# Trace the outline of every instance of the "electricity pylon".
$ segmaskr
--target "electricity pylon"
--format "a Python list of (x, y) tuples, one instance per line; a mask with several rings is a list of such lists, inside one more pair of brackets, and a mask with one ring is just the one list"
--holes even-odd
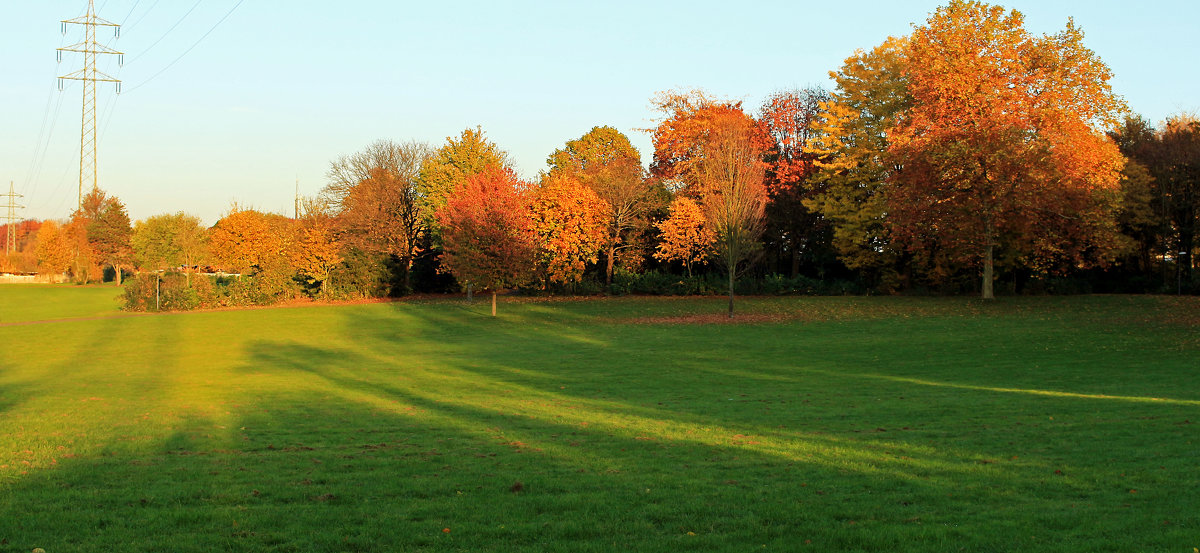
[(0, 194), (0, 196), (5, 196), (8, 198), (7, 205), (7, 214), (4, 218), (7, 223), (6, 244), (6, 255), (10, 255), (14, 247), (16, 236), (16, 226), (17, 218), (15, 214), (16, 209), (26, 207), (15, 203), (15, 199), (23, 196), (15, 193), (13, 184), (10, 180), (10, 189), (8, 194)]
[(98, 43), (96, 39), (96, 31), (98, 26), (114, 27), (114, 37), (119, 37), (119, 25), (95, 16), (94, 0), (89, 0), (87, 14), (81, 17), (61, 21), (62, 31), (65, 36), (68, 25), (82, 25), (84, 29), (84, 40), (79, 43), (58, 49), (58, 61), (62, 62), (62, 52), (83, 52), (84, 64), (82, 69), (59, 77), (59, 90), (63, 88), (62, 80), (77, 80), (83, 82), (83, 98), (80, 151), (79, 194), (79, 207), (86, 188), (89, 193), (98, 186), (97, 144), (96, 127), (96, 97), (95, 86), (98, 81), (111, 82), (115, 83), (117, 93), (120, 94), (120, 80), (112, 77), (98, 70), (96, 64), (96, 58), (98, 54), (117, 55), (123, 65), (123, 53)]

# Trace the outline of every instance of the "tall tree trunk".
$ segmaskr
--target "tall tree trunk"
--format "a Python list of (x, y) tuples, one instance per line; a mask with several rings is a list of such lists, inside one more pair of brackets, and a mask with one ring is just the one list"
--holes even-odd
[(122, 277), (120, 264), (114, 262), (113, 265), (116, 275), (115, 273), (116, 286), (121, 286), (122, 282)]
[(497, 292), (494, 289), (491, 294), (491, 314), (494, 318), (496, 315)]
[(795, 244), (792, 244), (791, 255), (791, 278), (795, 278), (799, 275), (800, 263), (800, 258), (798, 250), (795, 246)]
[(993, 274), (994, 270), (993, 261), (993, 251), (994, 247), (990, 240), (985, 249), (984, 270), (983, 270), (982, 293), (982, 298), (986, 300), (994, 299), (993, 288)]
[(1193, 229), (1181, 227), (1179, 233), (1180, 237), (1179, 262), (1183, 270), (1182, 277), (1185, 282), (1190, 282), (1192, 275), (1192, 257), (1191, 253), (1194, 248), (1194, 242), (1195, 238)]
[(982, 300), (990, 300), (994, 299), (993, 287), (994, 275), (994, 263), (993, 259), (995, 242), (994, 237), (995, 232), (990, 216), (985, 216), (985, 239), (986, 243), (985, 248), (983, 278), (981, 289)]
[(729, 297), (728, 310), (728, 317), (733, 319), (734, 313), (734, 295), (735, 265), (731, 263), (728, 272)]
[(404, 293), (407, 295), (412, 293), (411, 281), (411, 277), (413, 262), (413, 257), (411, 253), (405, 257), (404, 267), (405, 265), (404, 280)]
[(615, 248), (616, 250), (615, 241), (613, 241), (609, 247), (606, 262), (606, 288), (611, 295), (612, 278), (614, 266)]

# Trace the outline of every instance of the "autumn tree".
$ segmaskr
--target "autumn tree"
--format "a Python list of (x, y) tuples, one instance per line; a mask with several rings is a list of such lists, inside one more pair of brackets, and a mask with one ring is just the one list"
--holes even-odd
[(528, 200), (521, 192), (529, 186), (518, 179), (511, 169), (493, 165), (466, 177), (447, 197), (447, 201), (436, 213), (438, 223), (443, 230), (443, 266), (463, 284), (473, 285), (492, 293), (492, 316), (496, 314), (496, 291), (527, 283), (532, 276), (536, 249), (536, 238), (529, 212)]
[(549, 281), (564, 284), (579, 283), (588, 264), (597, 262), (599, 253), (608, 238), (610, 206), (591, 189), (570, 176), (551, 174), (544, 177), (540, 185), (533, 191), (530, 211), (537, 240), (539, 264), (544, 270)]
[(660, 261), (679, 261), (685, 266), (688, 276), (692, 276), (692, 266), (697, 263), (704, 264), (713, 253), (716, 236), (706, 224), (704, 214), (700, 206), (692, 199), (683, 195), (677, 195), (670, 205), (669, 216), (656, 225), (661, 234), (661, 240), (653, 256)]
[[(404, 291), (412, 290), (411, 277), (414, 258), (418, 252), (426, 221), (421, 212), (422, 194), (418, 182), (422, 167), (431, 157), (432, 153), (426, 144), (414, 142), (399, 143), (380, 139), (356, 154), (341, 157), (332, 163), (327, 175), (329, 183), (321, 194), (335, 212), (349, 242), (364, 251), (392, 255), (400, 260), (404, 269)], [(310, 234), (318, 231), (310, 226), (304, 231)]]
[(729, 290), (729, 317), (733, 316), (734, 286), (738, 273), (747, 269), (760, 252), (767, 196), (764, 180), (765, 166), (763, 156), (770, 142), (761, 124), (745, 114), (738, 103), (715, 101), (698, 91), (687, 93), (664, 93), (654, 101), (665, 117), (652, 132), (655, 151), (652, 170), (658, 177), (674, 181), (679, 193), (696, 198), (707, 224), (716, 238), (716, 259), (727, 268)]
[(38, 272), (46, 274), (63, 274), (70, 268), (74, 258), (70, 242), (62, 225), (52, 220), (47, 220), (41, 226), (37, 235), (36, 255), (38, 262)]
[(94, 280), (102, 278), (103, 274), (100, 264), (102, 260), (97, 258), (97, 253), (88, 239), (88, 220), (76, 212), (72, 218), (61, 228), (61, 236), (68, 246), (71, 256), (70, 273), (75, 283), (85, 285)]
[(822, 114), (821, 105), (830, 99), (829, 93), (817, 86), (803, 89), (776, 92), (767, 98), (761, 108), (759, 118), (769, 139), (766, 160), (765, 180), (769, 196), (766, 212), (767, 229), (764, 235), (768, 246), (779, 258), (788, 258), (791, 276), (799, 275), (802, 260), (806, 258), (813, 264), (823, 268), (822, 258), (832, 257), (829, 224), (819, 212), (804, 203), (822, 189), (810, 181), (817, 170), (818, 157), (810, 147), (815, 138), (817, 121)]
[(728, 315), (732, 318), (734, 313), (734, 285), (738, 273), (746, 269), (761, 250), (760, 239), (764, 230), (767, 193), (764, 182), (764, 164), (762, 160), (761, 130), (753, 120), (743, 114), (730, 114), (714, 119), (703, 143), (702, 158), (698, 168), (696, 190), (705, 219), (716, 239), (716, 258), (727, 268), (729, 295)]
[[(711, 131), (721, 121), (746, 117), (740, 102), (718, 100), (699, 90), (685, 92), (671, 91), (662, 92), (652, 99), (653, 106), (664, 116), (653, 129), (649, 129), (655, 153), (650, 168), (651, 175), (668, 183), (668, 189), (681, 190), (696, 186), (699, 180), (700, 165), (704, 159), (704, 145)], [(769, 147), (769, 138), (759, 127), (748, 137), (759, 152), (765, 152)]]
[(285, 259), (291, 234), (288, 230), (290, 222), (280, 215), (264, 213), (256, 210), (234, 207), (228, 214), (216, 223), (209, 231), (209, 241), (212, 258), (216, 264), (242, 274), (257, 274), (277, 267), (281, 261)]
[(1169, 118), (1157, 129), (1133, 148), (1131, 154), (1145, 166), (1153, 180), (1153, 192), (1163, 227), (1165, 251), (1176, 263), (1181, 279), (1191, 282), (1197, 232), (1200, 228), (1200, 120), (1189, 114), (1178, 114)]
[(4, 270), (31, 273), (37, 271), (37, 257), (36, 252), (37, 234), (43, 222), (38, 220), (28, 219), (16, 223), (12, 223), (0, 226), (0, 234), (7, 236), (7, 232), (11, 224), (15, 237), (13, 244), (5, 246), (9, 254), (5, 257)]
[(417, 183), (420, 193), (420, 209), (428, 225), (437, 231), (438, 220), (435, 214), (446, 202), (453, 191), (469, 177), (479, 173), (492, 166), (504, 168), (512, 168), (508, 154), (487, 138), (484, 132), (478, 127), (474, 129), (466, 129), (457, 137), (447, 137), (446, 142), (421, 164)]
[(563, 177), (574, 179), (588, 187), (606, 204), (605, 269), (605, 281), (610, 287), (616, 259), (620, 252), (635, 245), (634, 235), (648, 226), (650, 213), (660, 205), (660, 197), (655, 182), (645, 177), (639, 153), (624, 134), (612, 127), (594, 127), (578, 139), (571, 140), (548, 157), (549, 175), (554, 178)]
[(898, 163), (889, 156), (889, 131), (900, 115), (911, 107), (912, 100), (904, 73), (907, 63), (907, 39), (891, 37), (870, 51), (859, 50), (846, 59), (839, 71), (829, 72), (837, 87), (829, 100), (821, 104), (821, 114), (812, 124), (812, 131), (804, 148), (818, 170), (806, 184), (807, 191), (802, 201), (806, 207), (820, 214), (832, 227), (832, 243), (840, 259), (847, 267), (864, 273), (885, 290), (897, 286), (905, 252), (895, 245), (886, 221), (885, 195), (889, 177), (898, 169)]
[(343, 260), (341, 253), (342, 245), (337, 237), (337, 225), (331, 209), (323, 202), (306, 201), (303, 216), (297, 220), (294, 228), (295, 234), (289, 251), (292, 266), (296, 268), (297, 273), (309, 284), (319, 286), (319, 292), (322, 297), (328, 297), (328, 285), (331, 273)]
[(172, 214), (165, 214), (153, 216), (134, 224), (131, 240), (134, 261), (142, 269), (155, 270), (181, 266), (185, 268), (185, 273), (189, 286), (191, 269), (204, 259), (207, 253), (207, 230), (201, 224), (200, 219), (182, 212)]
[(1082, 42), (1083, 34), (1071, 21), (1061, 33), (1037, 38), (1024, 31), (1021, 13), (972, 1), (955, 0), (932, 15), (926, 25), (916, 28), (909, 44), (906, 76), (913, 103), (890, 134), (890, 153), (903, 161), (903, 168), (891, 176), (894, 186), (887, 195), (888, 218), (894, 232), (911, 249), (939, 248), (960, 261), (982, 266), (982, 297), (993, 298), (994, 262), (998, 248), (1036, 270), (1085, 264), (1106, 258), (1115, 246), (1114, 213), (1123, 158), (1103, 130), (1114, 127), (1124, 107), (1108, 83), (1112, 73)]
[(130, 243), (132, 228), (129, 217), (124, 206), (116, 197), (110, 196), (98, 188), (94, 189), (84, 196), (78, 209), (73, 213), (71, 225), (76, 225), (83, 231), (84, 239), (78, 250), (79, 266), (106, 263), (113, 267), (116, 275), (116, 284), (121, 285), (121, 266), (131, 260), (132, 254)]

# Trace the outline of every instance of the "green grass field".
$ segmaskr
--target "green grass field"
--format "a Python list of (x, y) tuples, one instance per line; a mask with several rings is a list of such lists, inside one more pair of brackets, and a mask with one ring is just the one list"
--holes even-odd
[[(1117, 297), (1003, 298), (990, 305), (966, 298), (752, 298), (741, 302), (741, 324), (721, 324), (722, 300), (651, 298), (501, 302), (499, 318), (488, 317), (488, 304), (446, 300), (101, 318), (29, 324), (9, 322), (117, 314), (113, 288), (0, 287), (0, 551), (92, 552), (311, 551), (1191, 551), (1200, 544), (1200, 305), (1196, 298)], [(80, 304), (76, 314), (60, 306), (68, 295)]]

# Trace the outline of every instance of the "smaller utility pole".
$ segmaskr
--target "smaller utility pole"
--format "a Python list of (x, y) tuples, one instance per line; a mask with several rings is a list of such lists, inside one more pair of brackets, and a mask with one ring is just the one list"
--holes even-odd
[(7, 196), (7, 213), (5, 217), (7, 231), (6, 236), (6, 255), (10, 255), (15, 247), (16, 235), (16, 224), (18, 220), (15, 213), (17, 209), (22, 209), (26, 206), (16, 204), (15, 199), (24, 196), (15, 193), (12, 181), (10, 181), (10, 189), (8, 193), (1, 196)]
[(298, 220), (299, 216), (298, 215), (300, 203), (299, 187), (298, 182), (298, 175), (295, 181), (294, 206), (294, 219)]

